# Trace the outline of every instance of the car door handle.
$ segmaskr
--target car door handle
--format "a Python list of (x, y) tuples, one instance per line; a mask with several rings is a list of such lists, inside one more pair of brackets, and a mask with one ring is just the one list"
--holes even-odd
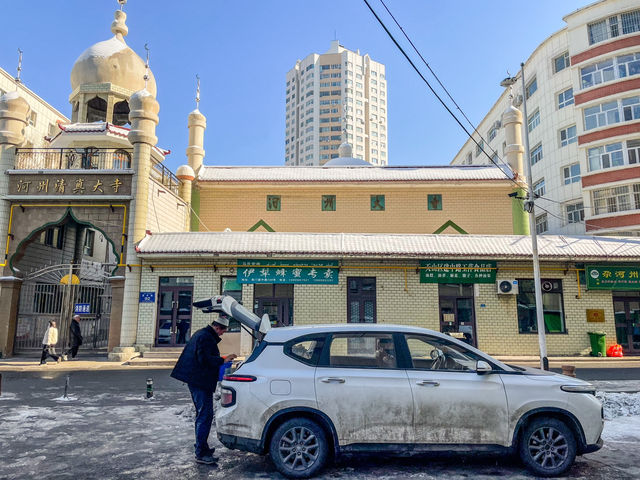
[(436, 387), (440, 385), (439, 382), (435, 381), (425, 380), (420, 380), (416, 382), (416, 384), (421, 386)]
[(329, 377), (321, 379), (321, 382), (326, 383), (345, 383), (345, 379), (343, 378), (332, 377)]

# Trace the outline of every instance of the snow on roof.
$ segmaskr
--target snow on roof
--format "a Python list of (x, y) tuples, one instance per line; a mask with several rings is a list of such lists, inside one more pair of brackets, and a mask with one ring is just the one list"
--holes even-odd
[(421, 166), (391, 167), (371, 166), (365, 169), (361, 166), (343, 166), (339, 168), (331, 167), (262, 167), (258, 166), (236, 167), (219, 167), (205, 166), (200, 170), (198, 180), (206, 182), (331, 182), (428, 181), (509, 181), (500, 168), (492, 166)]
[(121, 40), (120, 40), (115, 36), (107, 40), (96, 43), (85, 50), (78, 58), (75, 63), (77, 63), (92, 57), (107, 58), (129, 47)]
[[(248, 255), (350, 257), (486, 258), (524, 260), (532, 258), (531, 241), (529, 236), (507, 235), (370, 234), (346, 233), (229, 232), (177, 232), (153, 234), (144, 238), (138, 246), (140, 255), (205, 255), (233, 256)], [(542, 235), (538, 237), (539, 256), (544, 260), (561, 260), (640, 261), (640, 239), (633, 238), (578, 236)]]

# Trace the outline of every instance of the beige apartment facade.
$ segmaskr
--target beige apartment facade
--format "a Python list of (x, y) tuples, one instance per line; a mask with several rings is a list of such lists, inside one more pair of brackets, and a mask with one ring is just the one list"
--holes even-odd
[(319, 166), (339, 157), (338, 150), (341, 142), (348, 142), (353, 145), (354, 157), (373, 165), (388, 165), (387, 98), (386, 66), (371, 59), (369, 55), (346, 49), (335, 39), (325, 54), (311, 54), (296, 63), (286, 76), (285, 161), (286, 166)]

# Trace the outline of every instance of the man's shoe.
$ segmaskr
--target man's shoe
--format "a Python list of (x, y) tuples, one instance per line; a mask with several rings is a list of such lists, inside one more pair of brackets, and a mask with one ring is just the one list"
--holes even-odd
[(40, 364), (40, 366), (44, 365), (48, 365), (47, 364), (46, 362), (40, 362), (39, 366)]
[(67, 355), (62, 355), (62, 360), (67, 361), (68, 359)]
[(204, 455), (202, 456), (196, 456), (195, 459), (197, 463), (199, 463), (208, 465), (215, 464), (217, 461), (219, 459), (210, 455)]

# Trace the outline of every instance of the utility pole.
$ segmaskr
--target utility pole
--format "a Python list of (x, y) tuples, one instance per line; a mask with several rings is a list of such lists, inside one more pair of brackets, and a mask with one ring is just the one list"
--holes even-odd
[(525, 169), (528, 187), (528, 198), (524, 203), (525, 210), (529, 212), (529, 220), (533, 259), (534, 279), (537, 325), (540, 355), (540, 368), (544, 370), (549, 370), (546, 343), (546, 336), (544, 318), (539, 261), (537, 241), (537, 236), (535, 220), (535, 196), (533, 190), (533, 184), (531, 170), (531, 165), (529, 139), (528, 116), (526, 102), (526, 85), (524, 73), (524, 63), (521, 63), (521, 72), (523, 104), (525, 138)]

